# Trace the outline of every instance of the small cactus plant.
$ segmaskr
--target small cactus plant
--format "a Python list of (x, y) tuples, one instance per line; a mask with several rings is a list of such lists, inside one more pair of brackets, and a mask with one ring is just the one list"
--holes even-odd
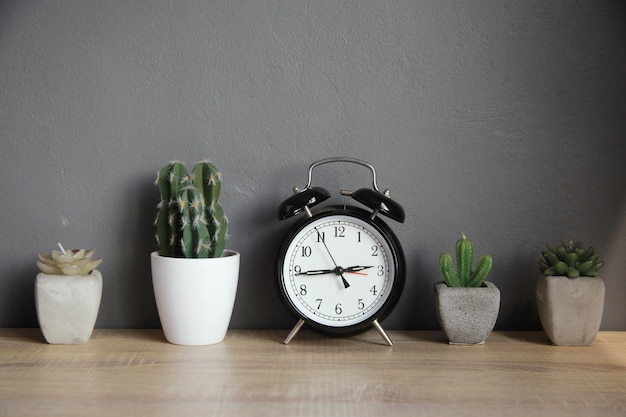
[(163, 256), (194, 258), (209, 258), (220, 257), (224, 250), (228, 224), (228, 220), (218, 201), (221, 185), (221, 174), (211, 162), (207, 161), (198, 162), (190, 175), (182, 162), (173, 161), (160, 170), (155, 183), (158, 187), (161, 198), (157, 206), (158, 212), (155, 222), (157, 231), (156, 238), (160, 249), (159, 253)]
[(547, 250), (542, 252), (542, 257), (538, 261), (540, 270), (543, 275), (562, 276), (566, 276), (570, 278), (576, 278), (580, 276), (594, 277), (598, 277), (598, 272), (604, 265), (595, 252), (593, 247), (584, 249), (582, 242), (573, 242), (571, 241), (567, 244), (560, 240), (554, 249), (547, 244)]
[(472, 269), (473, 261), (473, 243), (461, 232), (461, 238), (456, 243), (457, 268), (454, 270), (452, 256), (447, 253), (442, 254), (440, 258), (440, 269), (446, 283), (450, 287), (479, 287), (485, 279), (492, 267), (492, 257), (487, 254), (481, 256), (477, 264), (476, 269)]
[(95, 250), (76, 249), (66, 250), (58, 243), (60, 250), (52, 250), (50, 254), (38, 254), (39, 260), (36, 264), (40, 271), (46, 274), (55, 275), (66, 275), (71, 276), (82, 275), (82, 276), (89, 275), (98, 266), (102, 263), (102, 258), (92, 259)]

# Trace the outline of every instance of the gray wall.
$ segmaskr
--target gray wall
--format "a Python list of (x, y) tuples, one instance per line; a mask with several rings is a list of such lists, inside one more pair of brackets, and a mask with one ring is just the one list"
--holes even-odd
[[(451, 251), (461, 229), (475, 241), (477, 254), (491, 252), (495, 263), (490, 279), (503, 291), (498, 329), (539, 329), (534, 294), (537, 256), (547, 241), (577, 239), (596, 247), (607, 261), (603, 274), (608, 287), (603, 330), (626, 330), (626, 76), (626, 17), (624, 1), (218, 1), (5, 1), (0, 1), (0, 242), (0, 327), (37, 326), (33, 292), (36, 254), (54, 249), (59, 240), (69, 247), (94, 247), (103, 258), (104, 294), (97, 327), (159, 327), (151, 285), (149, 254), (155, 248), (152, 222), (158, 197), (153, 181), (157, 170), (174, 158), (191, 163), (209, 157), (224, 171), (223, 203), (231, 220), (229, 247), (242, 252), (242, 266), (232, 328), (289, 328), (293, 322), (279, 302), (273, 283), (273, 262), (281, 237), (292, 223), (277, 221), (276, 210), (295, 185), (304, 186), (309, 163), (325, 157), (344, 155), (369, 161), (378, 169), (379, 185), (406, 208), (406, 224), (389, 223), (403, 242), (408, 261), (408, 281), (400, 303), (384, 325), (389, 328), (437, 329), (431, 286), (440, 279), (437, 260), (442, 251)], [(361, 167), (338, 164), (321, 167), (313, 179), (337, 196), (340, 189), (369, 186), (369, 173)]]

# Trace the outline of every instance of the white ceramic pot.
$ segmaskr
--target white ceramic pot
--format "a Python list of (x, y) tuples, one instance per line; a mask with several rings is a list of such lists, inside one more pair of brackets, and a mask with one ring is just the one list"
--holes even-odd
[(538, 280), (536, 290), (538, 313), (544, 331), (553, 344), (563, 346), (587, 346), (592, 344), (600, 328), (603, 314), (605, 291), (604, 281), (598, 277), (580, 277), (572, 279), (565, 276), (542, 276)]
[(484, 343), (493, 330), (499, 313), (500, 303), (500, 292), (494, 284), (488, 281), (484, 281), (482, 286), (473, 288), (461, 287), (448, 287), (444, 281), (435, 284), (435, 303), (439, 322), (450, 344), (466, 344), (471, 345)]
[(181, 345), (207, 345), (221, 342), (224, 338), (230, 322), (235, 300), (239, 273), (240, 253), (230, 250), (225, 250), (221, 258), (178, 258), (161, 256), (156, 252), (151, 253), (151, 260), (153, 287), (159, 316), (166, 339), (171, 343)]
[(102, 292), (102, 276), (98, 270), (93, 270), (91, 274), (86, 276), (76, 276), (54, 275), (39, 273), (36, 278), (35, 291), (35, 298), (38, 321), (44, 337), (49, 344), (82, 344), (88, 341), (94, 328), (100, 304)]

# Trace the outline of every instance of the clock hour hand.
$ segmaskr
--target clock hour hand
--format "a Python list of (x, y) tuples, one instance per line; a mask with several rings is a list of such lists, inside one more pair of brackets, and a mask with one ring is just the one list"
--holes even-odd
[(374, 266), (354, 266), (350, 267), (344, 268), (344, 271), (349, 273), (352, 272), (356, 272), (371, 268)]
[(296, 275), (319, 275), (332, 273), (335, 271), (328, 269), (322, 269), (318, 270), (313, 270), (297, 272)]

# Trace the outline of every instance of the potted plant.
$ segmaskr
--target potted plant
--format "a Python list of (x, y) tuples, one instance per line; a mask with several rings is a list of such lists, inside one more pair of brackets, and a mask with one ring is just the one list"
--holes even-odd
[(600, 327), (603, 314), (605, 289), (603, 280), (598, 276), (598, 272), (604, 265), (592, 246), (585, 250), (581, 242), (570, 242), (566, 244), (560, 240), (554, 249), (548, 245), (538, 262), (542, 275), (537, 282), (536, 293), (538, 312), (543, 329), (552, 343), (556, 345), (569, 346), (587, 346), (592, 344)]
[(213, 164), (207, 161), (198, 162), (190, 175), (182, 162), (174, 161), (165, 166), (159, 173), (156, 181), (161, 197), (155, 222), (157, 232), (156, 237), (160, 250), (151, 253), (153, 287), (159, 316), (166, 339), (171, 343), (182, 345), (206, 345), (220, 342), (224, 339), (232, 314), (238, 281), (240, 253), (225, 249), (228, 221), (218, 200), (221, 186), (221, 175)]
[(435, 283), (435, 301), (439, 323), (451, 344), (482, 344), (491, 333), (498, 316), (500, 304), (500, 292), (494, 284), (485, 280), (492, 267), (492, 257), (487, 254), (480, 257), (475, 269), (472, 268), (473, 262), (473, 243), (461, 232), (462, 236), (456, 243), (457, 269), (453, 265), (452, 255), (445, 253), (440, 256), (440, 269), (445, 281)]
[(35, 299), (38, 321), (45, 339), (49, 344), (82, 344), (88, 341), (95, 325), (100, 305), (102, 290), (102, 274), (95, 268), (102, 263), (102, 258), (92, 259), (94, 250), (76, 249), (66, 251), (59, 242), (59, 250), (54, 250), (49, 254), (39, 254), (37, 265), (41, 272), (37, 274), (35, 286)]

